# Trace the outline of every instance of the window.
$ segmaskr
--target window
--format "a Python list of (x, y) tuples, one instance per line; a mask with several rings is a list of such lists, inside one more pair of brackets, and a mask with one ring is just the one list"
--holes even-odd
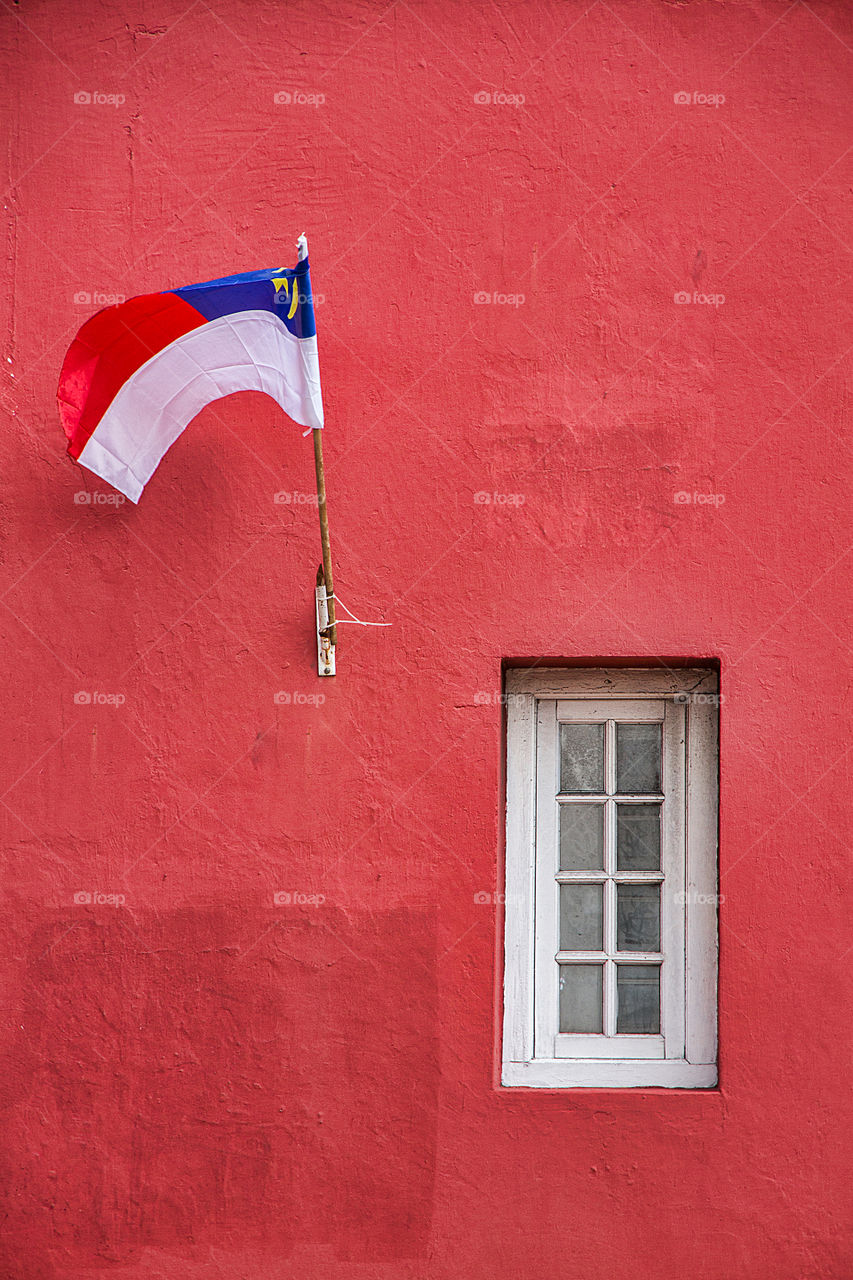
[(717, 676), (710, 670), (532, 669), (507, 672), (507, 814), (503, 1085), (533, 1087), (709, 1087), (716, 1084), (717, 852)]

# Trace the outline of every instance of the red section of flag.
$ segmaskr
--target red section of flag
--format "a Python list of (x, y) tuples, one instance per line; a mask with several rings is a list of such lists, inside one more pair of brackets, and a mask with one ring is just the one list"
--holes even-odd
[(183, 299), (170, 291), (136, 297), (100, 311), (82, 326), (66, 355), (59, 380), (58, 395), (60, 417), (69, 442), (68, 452), (76, 459), (123, 384), (153, 356), (181, 336), (206, 323), (205, 317)]

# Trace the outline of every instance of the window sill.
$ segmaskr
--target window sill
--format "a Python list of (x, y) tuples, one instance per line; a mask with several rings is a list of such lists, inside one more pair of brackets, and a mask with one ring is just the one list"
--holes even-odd
[(624, 1059), (620, 1060), (586, 1059), (537, 1059), (525, 1062), (503, 1062), (501, 1085), (507, 1087), (568, 1089), (573, 1088), (668, 1088), (707, 1089), (717, 1085), (717, 1064), (700, 1064), (679, 1060)]

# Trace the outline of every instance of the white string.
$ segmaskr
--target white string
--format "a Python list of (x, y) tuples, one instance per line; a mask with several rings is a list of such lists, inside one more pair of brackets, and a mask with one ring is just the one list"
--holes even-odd
[(349, 618), (343, 619), (336, 618), (336, 622), (342, 624), (351, 623), (364, 626), (390, 626), (394, 623), (386, 622), (367, 622), (356, 618), (339, 597), (336, 593), (327, 593), (326, 599), (335, 599), (338, 606), (342, 608), (350, 615)]

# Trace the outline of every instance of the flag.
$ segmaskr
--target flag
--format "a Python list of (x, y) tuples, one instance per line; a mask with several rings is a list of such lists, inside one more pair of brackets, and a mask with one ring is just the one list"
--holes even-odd
[(98, 312), (82, 326), (65, 356), (58, 386), (59, 413), (68, 441), (68, 454), (135, 502), (167, 450), (205, 404), (237, 391), (254, 390), (268, 393), (295, 422), (308, 428), (322, 428), (323, 418), (315, 324), (308, 260), (305, 255), (293, 270), (284, 268), (231, 276), (178, 289), (135, 297)]

